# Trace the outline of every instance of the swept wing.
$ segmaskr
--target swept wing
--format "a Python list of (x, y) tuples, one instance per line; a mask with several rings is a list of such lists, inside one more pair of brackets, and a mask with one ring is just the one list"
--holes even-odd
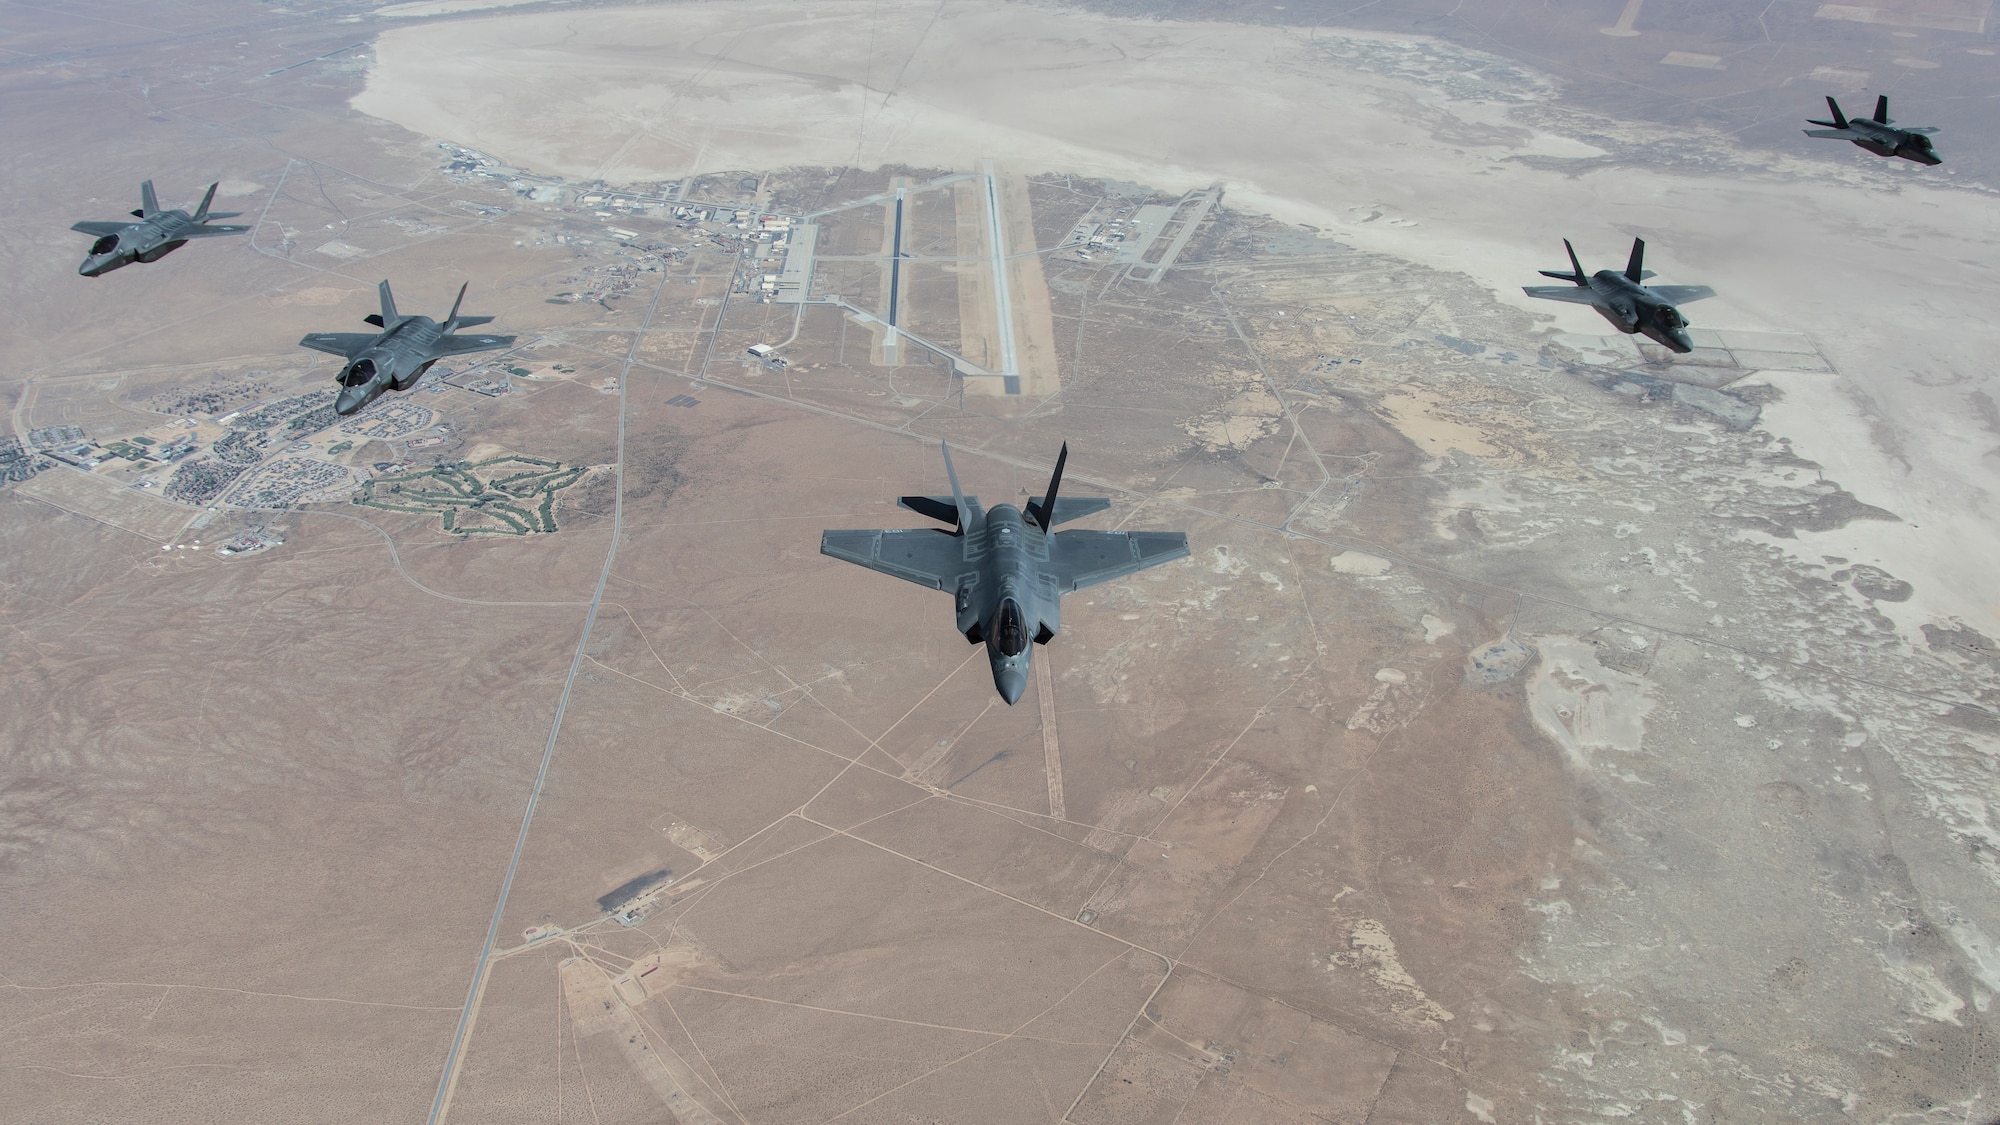
[(299, 346), (347, 358), (351, 358), (374, 343), (379, 338), (376, 333), (312, 333), (302, 337)]
[(439, 338), (431, 347), (431, 351), (438, 356), (445, 356), (510, 347), (515, 343), (515, 336), (461, 335), (448, 335)]
[(821, 553), (932, 589), (955, 589), (958, 577), (969, 568), (963, 552), (964, 540), (951, 532), (927, 528), (881, 530), (830, 530), (823, 533)]
[(1073, 530), (1055, 534), (1049, 546), (1049, 568), (1060, 592), (1073, 592), (1189, 555), (1190, 550), (1186, 534), (1177, 532), (1129, 532)]
[(1708, 298), (1716, 295), (1713, 289), (1704, 285), (1662, 285), (1648, 287), (1648, 292), (1671, 304), (1680, 304)]

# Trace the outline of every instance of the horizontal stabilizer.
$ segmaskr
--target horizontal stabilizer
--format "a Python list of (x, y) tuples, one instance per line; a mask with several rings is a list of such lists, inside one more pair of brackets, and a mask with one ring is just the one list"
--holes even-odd
[(456, 328), (471, 327), (489, 323), (497, 318), (493, 316), (460, 316), (455, 319)]
[(383, 317), (380, 313), (371, 313), (364, 316), (364, 322), (377, 327), (386, 327)]
[(1858, 135), (1850, 130), (1835, 128), (1825, 128), (1803, 130), (1804, 134), (1811, 137), (1854, 140)]
[(1591, 305), (1597, 304), (1597, 300), (1593, 291), (1587, 287), (1569, 286), (1537, 286), (1524, 287), (1523, 291), (1530, 297)]
[(240, 212), (209, 212), (205, 217), (206, 221), (211, 221), (239, 217), (245, 213)]
[[(1048, 526), (1064, 523), (1081, 517), (1108, 509), (1112, 502), (1108, 497), (1076, 497), (1058, 496), (1051, 519), (1046, 522)], [(1042, 497), (1033, 497), (1028, 503), (1024, 511), (1037, 523), (1042, 523)]]
[(955, 528), (959, 526), (959, 511), (954, 497), (946, 496), (919, 496), (902, 496), (897, 500), (898, 506), (949, 525)]
[(1541, 270), (1539, 273), (1543, 276), (1559, 280), (1569, 281), (1580, 285), (1584, 283), (1583, 279), (1568, 272)]

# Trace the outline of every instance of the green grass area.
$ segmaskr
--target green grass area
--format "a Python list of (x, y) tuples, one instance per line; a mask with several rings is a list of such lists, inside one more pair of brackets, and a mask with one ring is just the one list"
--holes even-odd
[(486, 534), (523, 535), (557, 531), (553, 510), (557, 493), (581, 479), (588, 470), (579, 466), (564, 467), (560, 462), (510, 455), (475, 462), (455, 462), (424, 471), (381, 477), (365, 482), (354, 503), (385, 510), (439, 514), (443, 531), (460, 535)]
[(144, 436), (136, 436), (130, 439), (134, 443), (145, 446), (151, 446), (156, 444), (155, 439)]

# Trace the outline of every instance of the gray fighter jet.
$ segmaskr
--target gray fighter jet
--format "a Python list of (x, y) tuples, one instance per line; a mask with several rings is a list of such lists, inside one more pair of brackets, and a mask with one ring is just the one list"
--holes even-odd
[(192, 239), (241, 233), (252, 229), (246, 225), (215, 224), (215, 220), (236, 217), (242, 213), (227, 212), (211, 213), (209, 209), (219, 184), (211, 184), (197, 210), (192, 215), (180, 209), (160, 210), (152, 181), (141, 184), (142, 207), (130, 213), (141, 221), (82, 221), (74, 224), (71, 230), (97, 236), (78, 272), (91, 278), (135, 262), (153, 263)]
[(1643, 269), (1644, 241), (1635, 237), (1625, 272), (1602, 270), (1586, 276), (1568, 239), (1564, 241), (1573, 267), (1573, 272), (1539, 271), (1543, 276), (1574, 282), (1568, 286), (1544, 286), (1524, 287), (1524, 292), (1532, 297), (1591, 305), (1612, 324), (1625, 334), (1642, 334), (1677, 353), (1687, 353), (1694, 347), (1685, 329), (1688, 322), (1677, 309), (1678, 304), (1715, 296), (1714, 290), (1706, 286), (1645, 286), (1639, 282), (1656, 275)]
[(1808, 119), (1810, 123), (1824, 128), (1803, 130), (1810, 137), (1848, 140), (1858, 147), (1883, 157), (1898, 157), (1927, 165), (1939, 165), (1943, 160), (1935, 151), (1929, 135), (1939, 131), (1933, 127), (1897, 127), (1888, 116), (1888, 97), (1882, 94), (1878, 100), (1873, 118), (1848, 119), (1831, 96), (1825, 98), (1834, 120)]
[(302, 347), (337, 355), (348, 361), (337, 376), (341, 388), (335, 404), (336, 414), (348, 415), (362, 409), (387, 390), (408, 391), (438, 358), (509, 347), (516, 341), (514, 336), (454, 335), (457, 329), (489, 323), (493, 316), (460, 316), (459, 309), (470, 282), (464, 284), (443, 324), (421, 315), (402, 316), (397, 311), (388, 280), (380, 283), (381, 313), (367, 315), (364, 321), (382, 330), (376, 333), (312, 333), (300, 340)]
[(898, 505), (949, 525), (952, 529), (830, 530), (823, 533), (821, 552), (928, 588), (954, 592), (956, 600), (956, 628), (971, 644), (986, 643), (996, 688), (1010, 706), (1025, 692), (1033, 644), (1045, 644), (1058, 633), (1060, 596), (1190, 555), (1187, 537), (1180, 532), (1050, 531), (1055, 525), (1109, 508), (1107, 497), (1057, 498), (1068, 449), (1064, 444), (1045, 496), (1032, 498), (1024, 511), (1006, 503), (984, 512), (976, 498), (962, 494), (946, 446), (943, 459), (954, 492), (949, 496), (903, 496)]

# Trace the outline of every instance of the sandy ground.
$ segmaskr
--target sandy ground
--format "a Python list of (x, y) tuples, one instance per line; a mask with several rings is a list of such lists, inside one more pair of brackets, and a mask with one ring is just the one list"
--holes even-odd
[[(801, 163), (962, 167), (988, 156), (1021, 167), (1113, 177), (1174, 190), (1226, 183), (1233, 204), (1320, 227), (1344, 241), (1468, 275), (1525, 308), (1517, 287), (1558, 261), (1561, 236), (1575, 238), (1589, 268), (1615, 263), (1633, 233), (1649, 236), (1663, 281), (1705, 281), (1725, 295), (1692, 311), (1700, 326), (1809, 332), (1842, 373), (1766, 414), (1766, 425), (1864, 500), (1904, 518), (1844, 537), (1840, 550), (1905, 577), (1918, 587), (1906, 619), (1954, 616), (1989, 630), (2000, 607), (2000, 583), (1985, 562), (2000, 545), (1992, 513), (1996, 432), (1980, 362), (1996, 229), (1990, 200), (1918, 168), (1869, 166), (1838, 177), (1801, 161), (1739, 165), (1721, 135), (1675, 135), (1607, 121), (1571, 124), (1576, 132), (1661, 142), (1703, 169), (1598, 161), (1590, 140), (1528, 125), (1510, 110), (1535, 104), (1537, 79), (1493, 58), (1379, 38), (1219, 24), (1131, 21), (991, 3), (873, 5), (833, 2), (807, 7), (760, 3), (512, 16), (392, 30), (379, 41), (377, 69), (356, 108), (551, 172), (624, 181)], [(1537, 307), (1570, 331), (1590, 325), (1586, 310)]]
[[(1736, 169), (1720, 144), (1565, 115), (1534, 75), (1432, 43), (1083, 18), (1026, 10), (806, 7), (488, 16), (390, 36), (385, 76), (431, 68), (474, 100), (450, 135), (536, 112), (503, 155), (569, 128), (564, 169), (767, 166), (794, 201), (832, 177), (772, 164), (823, 145), (838, 164), (935, 149), (934, 166), (1108, 169), (1170, 191), (1231, 172), (1232, 196), (1161, 285), (1122, 284), (1115, 264), (1048, 259), (1062, 395), (1023, 415), (964, 407), (937, 366), (878, 371), (835, 309), (806, 309), (782, 372), (732, 358), (793, 331), (793, 309), (717, 300), (736, 258), (702, 249), (621, 301), (545, 303), (604, 282), (618, 249), (547, 240), (597, 225), (441, 175), (430, 139), (348, 109), (362, 54), (271, 73), (369, 32), (223, 0), (166, 50), (153, 29), (15, 6), (6, 45), (45, 56), (0, 70), (9, 193), (25, 210), (0, 246), (21, 331), (0, 338), (19, 426), (73, 420), (99, 437), (151, 430), (170, 389), (326, 378), (294, 352), (300, 331), (355, 328), (379, 276), (428, 312), (471, 276), (470, 308), (538, 341), (516, 395), (440, 399), (464, 444), (607, 466), (624, 406), (624, 462), (563, 494), (559, 535), (458, 541), (424, 518), (321, 505), (281, 517), (282, 549), (228, 560), (112, 527), (121, 494), (0, 490), (0, 696), (3, 1104), (19, 1120), (414, 1120), (430, 1104), (622, 498), (624, 532), (500, 923), (499, 946), (453, 1079), (452, 1121), (749, 1120), (1156, 1121), (1991, 1120), (2000, 921), (1993, 800), (2000, 650), (1972, 633), (1898, 642), (1968, 591), (1939, 558), (1987, 545), (1937, 514), (1987, 445), (1976, 385), (1895, 347), (1966, 310), (1984, 228), (1944, 245), (1946, 196), (1876, 190), (1938, 174), (1863, 161), (1814, 193), (1791, 168)], [(965, 488), (991, 502), (1041, 489), (1063, 438), (1075, 495), (1116, 495), (1107, 525), (1187, 530), (1195, 558), (1070, 598), (1029, 702), (1007, 709), (937, 595), (815, 554), (818, 528), (913, 523), (894, 497), (944, 486), (936, 438), (950, 438)], [(1691, 309), (1702, 328), (1808, 330), (1845, 373), (1756, 375), (1766, 420), (1747, 432), (1536, 365), (1538, 332), (1603, 333), (1589, 312), (1519, 298), (1572, 234), (1592, 266), (1615, 263), (1634, 230), (1653, 238), (1662, 281), (1714, 283), (1729, 296)], [(75, 277), (73, 220), (126, 211), (140, 174), (187, 192), (232, 176), (261, 232), (96, 281)], [(603, 917), (607, 892), (666, 869), (681, 878), (633, 930)], [(1080, 192), (1035, 176), (1039, 237), (1060, 237)], [(1263, 206), (1384, 251), (1342, 250), (1259, 217)], [(789, 136), (764, 131), (783, 98), (814, 113)], [(894, 175), (848, 168), (843, 192), (869, 194)], [(1660, 211), (1715, 228), (1675, 237)], [(1638, 207), (1590, 206), (1621, 185)]]

